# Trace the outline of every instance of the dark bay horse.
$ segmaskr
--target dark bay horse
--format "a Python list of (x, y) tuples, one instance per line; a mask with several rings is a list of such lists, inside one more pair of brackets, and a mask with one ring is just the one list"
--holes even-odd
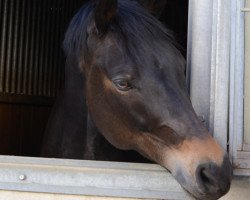
[(135, 1), (118, 0), (101, 0), (86, 3), (74, 17), (69, 27), (65, 38), (64, 47), (67, 58), (66, 69), (66, 81), (64, 91), (59, 98), (48, 126), (43, 151), (43, 156), (54, 157), (128, 161), (137, 161), (141, 159), (133, 151), (138, 152), (145, 157), (167, 168), (181, 185), (194, 196), (199, 199), (217, 199), (226, 193), (230, 187), (232, 168), (226, 153), (212, 137), (208, 131), (199, 120), (192, 107), (185, 85), (185, 61), (168, 30), (152, 15)]

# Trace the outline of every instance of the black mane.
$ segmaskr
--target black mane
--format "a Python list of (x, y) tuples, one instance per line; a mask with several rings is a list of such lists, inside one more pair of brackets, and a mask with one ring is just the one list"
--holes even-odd
[[(144, 58), (146, 57), (145, 53), (148, 52), (153, 55), (157, 57), (164, 57), (169, 52), (174, 52), (179, 54), (178, 46), (173, 37), (172, 32), (165, 28), (159, 21), (140, 5), (137, 1), (131, 0), (118, 0), (118, 12), (117, 16), (109, 26), (109, 30), (117, 34), (118, 34), (118, 38), (123, 38), (130, 53), (137, 60), (143, 57)], [(64, 50), (67, 57), (71, 53), (75, 54), (77, 57), (87, 55), (87, 50), (88, 50), (86, 42), (88, 35), (87, 30), (93, 20), (93, 13), (95, 9), (95, 5), (92, 0), (83, 6), (74, 17), (71, 22), (65, 37), (64, 44)], [(161, 51), (167, 48), (172, 50), (167, 52)]]

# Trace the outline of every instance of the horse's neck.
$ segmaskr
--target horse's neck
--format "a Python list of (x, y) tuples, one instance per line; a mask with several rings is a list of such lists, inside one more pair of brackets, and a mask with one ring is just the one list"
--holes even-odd
[(42, 151), (42, 156), (47, 157), (54, 157), (67, 158), (82, 159), (85, 140), (86, 127), (87, 123), (87, 112), (85, 100), (85, 95), (84, 76), (80, 72), (77, 65), (73, 59), (67, 62), (65, 69), (65, 84), (63, 89), (57, 99), (54, 106), (48, 123), (46, 128), (43, 146)]
[(87, 123), (87, 128), (85, 144), (84, 155), (84, 159), (91, 160), (95, 160), (95, 154), (96, 140), (99, 135), (99, 133), (93, 122), (88, 112)]
[(91, 117), (88, 113), (86, 140), (84, 155), (84, 159), (97, 160), (106, 160), (111, 161), (109, 160), (117, 161), (121, 159), (122, 158), (121, 151), (112, 146), (103, 136), (98, 130), (95, 125), (91, 118)]

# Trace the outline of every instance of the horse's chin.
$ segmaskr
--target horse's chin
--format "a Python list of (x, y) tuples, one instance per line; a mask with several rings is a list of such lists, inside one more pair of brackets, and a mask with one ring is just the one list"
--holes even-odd
[(206, 194), (199, 188), (195, 182), (190, 179), (190, 180), (187, 181), (189, 182), (183, 181), (183, 179), (180, 180), (178, 176), (174, 176), (174, 177), (182, 187), (187, 193), (190, 197), (191, 199), (204, 200), (214, 200), (218, 199), (223, 195), (212, 195)]
[[(178, 182), (190, 195), (196, 199), (205, 200), (214, 200), (218, 199), (224, 195), (229, 191), (231, 182), (231, 178), (229, 174), (229, 177), (225, 176), (222, 171), (218, 171), (218, 177), (215, 178), (217, 179), (211, 179), (209, 182), (205, 183), (203, 181), (210, 177), (209, 176), (203, 180), (199, 180), (202, 178), (199, 174), (201, 174), (199, 166), (196, 170), (195, 173), (191, 172), (184, 167), (182, 166), (179, 168), (175, 168), (174, 170), (170, 170), (170, 171), (174, 177)], [(216, 166), (215, 168), (218, 170), (228, 171), (225, 167), (225, 164), (223, 164), (222, 167)], [(225, 161), (223, 163), (227, 161), (227, 157), (225, 157)], [(229, 168), (229, 170), (227, 174), (231, 173)], [(200, 166), (204, 166), (201, 163)], [(225, 180), (222, 182), (223, 178)], [(198, 171), (199, 173), (196, 172)], [(214, 183), (212, 182), (215, 181)]]

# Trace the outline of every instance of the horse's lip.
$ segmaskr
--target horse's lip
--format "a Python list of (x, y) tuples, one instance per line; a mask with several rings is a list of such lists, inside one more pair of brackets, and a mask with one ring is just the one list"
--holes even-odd
[(195, 200), (216, 200), (222, 196), (216, 195), (211, 196), (208, 194), (206, 194), (200, 191), (199, 191), (198, 187), (196, 190), (191, 190), (190, 192), (190, 189), (186, 188), (180, 183), (179, 183), (181, 186), (190, 197), (191, 198)]

